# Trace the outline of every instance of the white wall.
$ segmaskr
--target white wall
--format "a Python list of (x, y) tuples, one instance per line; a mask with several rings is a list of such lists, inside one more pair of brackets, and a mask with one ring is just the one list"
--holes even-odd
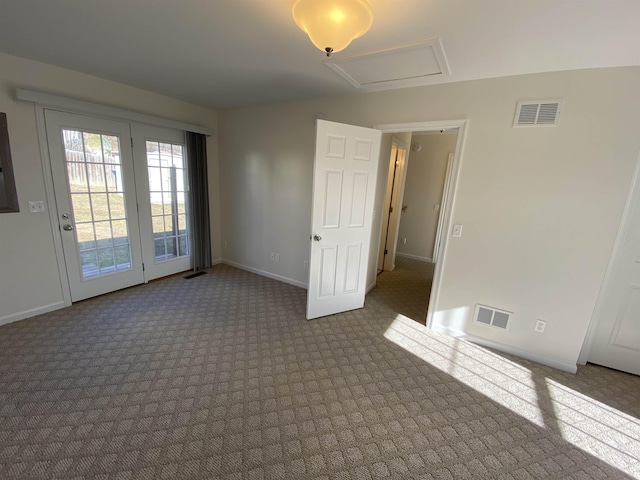
[(414, 135), (411, 143), (418, 143), (423, 147), (417, 152), (411, 151), (407, 172), (407, 176), (402, 204), (407, 206), (407, 210), (401, 214), (399, 237), (408, 239), (406, 245), (398, 242), (397, 253), (407, 255), (421, 259), (431, 261), (435, 242), (435, 238), (440, 211), (434, 211), (434, 205), (441, 203), (449, 155), (455, 152), (457, 136), (452, 134), (436, 135)]
[[(62, 292), (53, 243), (53, 234), (48, 214), (30, 214), (26, 203), (31, 200), (46, 200), (41, 159), (36, 128), (35, 112), (33, 104), (13, 100), (16, 86), (75, 98), (208, 127), (215, 131), (217, 127), (217, 115), (215, 111), (138, 89), (60, 68), (11, 56), (0, 54), (0, 111), (6, 112), (20, 209), (19, 213), (0, 214), (0, 324), (56, 308), (62, 305)], [(211, 202), (212, 230), (214, 237), (213, 258), (220, 258), (219, 225), (219, 195), (213, 189)], [(218, 185), (217, 140), (215, 136), (208, 139), (210, 185)]]
[[(364, 125), (468, 118), (469, 122), (452, 220), (465, 225), (462, 238), (451, 238), (444, 258), (442, 284), (433, 326), (467, 332), (564, 365), (575, 365), (609, 258), (640, 145), (640, 89), (640, 67), (550, 73), (456, 83), (392, 91), (234, 109), (220, 112), (220, 156), (222, 229), (229, 246), (223, 253), (225, 259), (305, 283), (308, 277), (302, 262), (308, 258), (315, 112), (323, 112), (327, 120)], [(543, 128), (512, 128), (512, 118), (519, 99), (565, 98), (560, 126)], [(514, 312), (511, 331), (503, 332), (469, 323), (476, 302)], [(548, 321), (544, 335), (532, 332), (537, 317)], [(281, 261), (276, 264), (269, 260), (268, 251), (281, 252)], [(376, 206), (381, 204), (385, 188), (379, 188)], [(380, 212), (378, 207), (376, 223), (379, 229)]]

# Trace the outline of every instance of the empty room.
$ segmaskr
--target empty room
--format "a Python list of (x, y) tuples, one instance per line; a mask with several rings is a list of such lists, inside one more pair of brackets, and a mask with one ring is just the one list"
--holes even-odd
[(156, 1), (6, 0), (0, 6), (0, 479), (475, 479), (640, 479), (640, 293), (640, 3), (634, 0), (232, 0)]

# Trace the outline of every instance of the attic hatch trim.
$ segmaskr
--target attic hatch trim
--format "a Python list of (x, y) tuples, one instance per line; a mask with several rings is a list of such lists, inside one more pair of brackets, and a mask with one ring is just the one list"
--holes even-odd
[(539, 100), (519, 101), (517, 104), (513, 122), (513, 128), (534, 127), (554, 127), (559, 125), (559, 120), (563, 105), (563, 99), (550, 99), (546, 100)]
[[(365, 91), (376, 91), (409, 87), (432, 84), (431, 79), (443, 76), (449, 76), (451, 72), (440, 38), (432, 39), (413, 44), (356, 55), (344, 56), (333, 56), (323, 62), (326, 66), (334, 71), (355, 88)], [(357, 72), (349, 69), (357, 63), (366, 67), (367, 62), (380, 62), (386, 57), (391, 58), (395, 55), (414, 56), (418, 57), (421, 52), (431, 59), (425, 62), (423, 71), (417, 71), (421, 65), (412, 64), (406, 68), (414, 71), (398, 78), (386, 78), (382, 76), (377, 79), (369, 79), (359, 80)], [(417, 62), (420, 58), (414, 58), (413, 62)]]

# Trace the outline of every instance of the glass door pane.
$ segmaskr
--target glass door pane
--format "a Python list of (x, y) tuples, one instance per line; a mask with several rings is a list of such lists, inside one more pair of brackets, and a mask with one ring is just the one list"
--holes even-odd
[(189, 187), (187, 171), (188, 167), (185, 139), (183, 131), (145, 125), (134, 125), (133, 132), (134, 154), (136, 158), (137, 199), (139, 206), (139, 221), (143, 254), (145, 261), (145, 279), (149, 280), (186, 271), (191, 268), (191, 235), (190, 231), (188, 195)]
[(186, 165), (183, 145), (148, 140), (145, 142), (154, 243), (155, 261), (160, 262), (189, 255), (189, 239), (187, 226), (186, 189)]
[(75, 222), (77, 246), (83, 280), (132, 269), (128, 221), (125, 209), (125, 195), (122, 182), (122, 168), (120, 156), (120, 139), (116, 136), (71, 129), (63, 129), (62, 133), (63, 137), (66, 169), (72, 208), (72, 217)]

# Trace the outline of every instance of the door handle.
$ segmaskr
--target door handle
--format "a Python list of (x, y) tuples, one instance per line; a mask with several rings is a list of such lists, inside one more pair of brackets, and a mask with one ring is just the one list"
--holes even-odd
[(316, 234), (313, 236), (313, 240), (315, 241), (319, 241), (323, 238), (320, 235)]
[(74, 230), (74, 226), (69, 224), (64, 224), (62, 228), (66, 231), (72, 231)]

